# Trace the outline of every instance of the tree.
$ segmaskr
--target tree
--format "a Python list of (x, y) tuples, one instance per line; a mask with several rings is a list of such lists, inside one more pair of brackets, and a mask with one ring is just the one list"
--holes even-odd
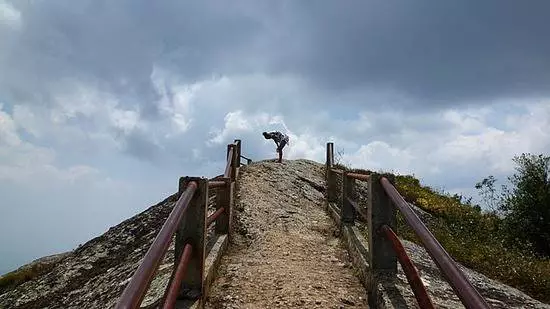
[(524, 154), (519, 156), (515, 156), (513, 160), (516, 164), (516, 173), (512, 176), (508, 178), (513, 186), (510, 190), (506, 188), (499, 208), (504, 213), (504, 226), (510, 241), (519, 242), (515, 245), (520, 245), (525, 242), (539, 255), (550, 257), (550, 157), (541, 155)]
[(500, 201), (498, 197), (497, 198), (497, 193), (494, 186), (496, 179), (491, 175), (484, 179), (480, 182), (476, 183), (475, 188), (479, 190), (482, 198), (485, 204), (490, 211), (495, 214), (498, 212)]

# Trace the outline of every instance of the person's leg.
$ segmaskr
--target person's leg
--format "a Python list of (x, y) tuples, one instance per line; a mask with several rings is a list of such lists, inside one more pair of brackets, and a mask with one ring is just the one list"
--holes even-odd
[[(279, 152), (280, 148), (280, 144), (274, 139), (274, 141), (276, 145), (276, 153), (279, 154), (280, 150)], [(277, 162), (278, 162), (277, 158), (276, 161)]]
[(280, 143), (280, 144), (277, 150), (278, 150), (279, 156), (278, 162), (281, 163), (282, 163), (283, 149), (285, 147), (286, 143), (285, 139), (284, 141), (283, 139)]

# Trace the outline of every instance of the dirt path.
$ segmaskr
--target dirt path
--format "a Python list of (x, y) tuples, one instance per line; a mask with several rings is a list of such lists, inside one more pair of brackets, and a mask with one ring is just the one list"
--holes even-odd
[(235, 240), (222, 260), (217, 279), (213, 285), (205, 308), (367, 308), (366, 291), (355, 276), (348, 259), (348, 255), (336, 236), (337, 230), (334, 224), (323, 208), (323, 192), (324, 188), (323, 169), (318, 165), (305, 160), (296, 160), (278, 164), (270, 162), (258, 163), (241, 169), (241, 177), (236, 204), (236, 227)]

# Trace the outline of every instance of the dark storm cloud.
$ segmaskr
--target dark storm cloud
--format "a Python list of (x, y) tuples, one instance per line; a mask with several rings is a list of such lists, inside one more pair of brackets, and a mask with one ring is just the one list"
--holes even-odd
[(277, 66), (283, 70), (292, 70), (310, 77), (320, 82), (323, 86), (335, 89), (363, 87), (392, 87), (418, 99), (445, 100), (468, 100), (489, 99), (497, 97), (549, 95), (550, 91), (550, 41), (548, 37), (550, 2), (546, 1), (420, 1), (360, 1), (350, 2), (318, 1), (313, 4), (306, 2), (292, 2), (293, 6), (289, 10), (288, 31), (296, 30), (289, 49), (282, 48)]
[[(148, 106), (158, 98), (150, 80), (154, 64), (159, 65), (178, 73), (181, 79), (190, 82), (207, 78), (215, 74), (239, 74), (253, 72), (292, 73), (311, 81), (318, 90), (327, 93), (383, 89), (402, 93), (418, 104), (477, 100), (516, 96), (542, 96), (550, 93), (550, 42), (548, 38), (550, 1), (470, 1), (448, 2), (422, 0), (416, 1), (317, 1), (313, 2), (289, 1), (266, 5), (255, 1), (227, 3), (221, 1), (195, 2), (159, 1), (155, 2), (122, 0), (118, 1), (56, 1), (14, 4), (21, 10), (23, 23), (15, 40), (12, 36), (8, 42), (11, 46), (2, 51), (0, 90), (7, 99), (47, 102), (54, 91), (63, 91), (65, 80), (77, 80), (99, 86), (116, 93), (123, 103), (144, 105), (145, 115), (156, 115), (156, 107)], [(359, 97), (357, 103), (368, 104)]]
[(192, 81), (209, 76), (214, 72), (231, 72), (232, 63), (241, 48), (246, 47), (258, 28), (255, 21), (245, 16), (234, 4), (229, 5), (222, 2), (198, 3), (170, 1), (155, 2), (141, 1), (102, 1), (59, 1), (37, 2), (31, 4), (15, 3), (22, 13), (23, 26), (13, 34), (8, 46), (0, 52), (0, 68), (3, 73), (0, 79), (0, 89), (10, 101), (20, 101), (49, 102), (54, 93), (66, 91), (66, 81), (87, 83), (117, 94), (122, 101), (132, 105), (155, 101), (158, 97), (150, 82), (154, 64), (164, 65), (178, 72), (181, 78)]

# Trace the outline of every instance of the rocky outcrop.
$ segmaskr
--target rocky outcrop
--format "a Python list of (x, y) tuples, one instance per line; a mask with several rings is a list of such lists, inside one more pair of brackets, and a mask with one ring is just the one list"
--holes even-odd
[[(404, 247), (420, 275), (436, 308), (465, 308), (449, 284), (443, 277), (439, 269), (423, 247), (407, 240), (401, 239)], [(458, 263), (459, 267), (476, 288), (493, 308), (539, 308), (550, 309), (550, 305), (539, 302), (521, 291), (463, 266)], [(381, 308), (419, 308), (400, 264), (398, 264), (398, 273), (396, 278), (384, 278), (379, 284)], [(362, 208), (367, 206), (367, 183), (357, 180), (354, 198)], [(408, 204), (428, 228), (439, 219), (412, 204)], [(358, 229), (366, 237), (368, 228), (364, 222), (355, 222)], [(332, 203), (332, 207), (339, 208), (341, 203)], [(368, 250), (368, 244), (366, 244), (364, 249)]]
[(232, 245), (222, 259), (218, 274), (205, 307), (211, 309), (238, 308), (368, 308), (365, 290), (353, 272), (345, 248), (341, 245), (337, 236), (335, 225), (327, 214), (324, 207), (324, 180), (322, 172), (323, 167), (314, 162), (305, 160), (295, 160), (282, 163), (262, 162), (242, 168), (240, 172), (239, 187), (235, 202), (235, 218), (239, 233), (235, 235)]
[[(443, 277), (441, 273), (426, 251), (423, 247), (408, 241), (402, 240), (404, 247), (417, 269), (435, 305), (439, 308), (465, 308), (462, 304), (451, 287)], [(515, 308), (531, 308), (550, 309), (550, 305), (542, 303), (530, 297), (521, 291), (491, 279), (477, 272), (467, 268), (459, 264), (459, 267), (470, 281), (492, 307), (496, 309)], [(416, 301), (402, 269), (398, 264), (398, 276), (393, 280), (387, 280), (382, 283), (382, 288), (387, 295), (384, 301), (386, 308), (417, 308)]]
[[(175, 193), (163, 201), (149, 208), (143, 212), (112, 227), (104, 234), (91, 240), (72, 251), (57, 257), (51, 270), (15, 287), (2, 291), (0, 295), (0, 308), (4, 309), (13, 308), (29, 309), (38, 308), (113, 308), (126, 285), (135, 271), (168, 216), (172, 210), (177, 198)], [(171, 245), (143, 301), (143, 307), (152, 304), (162, 297), (173, 267), (174, 241)], [(213, 212), (214, 193), (212, 189), (210, 200), (210, 205), (209, 213)], [(209, 232), (209, 238), (213, 232), (211, 228)]]
[[(172, 209), (176, 200), (176, 195), (172, 195), (163, 201), (109, 229), (106, 233), (65, 254), (38, 261), (50, 265), (51, 269), (22, 284), (0, 291), (0, 308), (112, 308)], [(276, 272), (269, 273), (269, 267), (262, 268), (261, 263), (270, 260), (269, 249), (282, 269), (287, 266), (282, 262), (286, 256), (308, 264), (308, 260), (323, 259), (324, 271), (343, 271), (339, 284), (354, 282), (349, 276), (349, 260), (334, 262), (333, 257), (348, 259), (345, 254), (340, 253), (334, 237), (335, 230), (331, 229), (313, 206), (323, 195), (326, 189), (324, 182), (324, 165), (306, 160), (287, 161), (282, 165), (270, 162), (260, 162), (250, 165), (243, 174), (257, 182), (258, 186), (247, 186), (248, 190), (266, 190), (243, 203), (243, 191), (235, 206), (237, 217), (234, 225), (237, 241), (247, 246), (263, 244), (272, 240), (267, 232), (272, 226), (290, 231), (306, 231), (310, 228), (319, 228), (303, 237), (318, 240), (328, 248), (325, 254), (313, 256), (296, 252), (297, 246), (283, 252), (278, 246), (272, 246), (256, 255), (243, 257), (243, 261), (224, 266), (221, 273), (245, 278), (249, 275), (247, 267), (256, 267), (265, 270), (275, 284), (279, 284)], [(429, 256), (421, 246), (403, 240), (404, 246), (414, 262), (434, 301), (439, 308), (464, 308)], [(518, 290), (505, 285), (467, 268), (460, 266), (487, 300), (496, 308), (550, 308)], [(380, 287), (385, 293), (386, 308), (415, 308), (416, 302), (400, 266), (398, 276), (393, 280), (385, 282)], [(143, 306), (152, 305), (162, 296), (173, 267), (173, 248), (172, 244), (144, 300)], [(301, 295), (297, 303), (291, 303), (282, 295), (280, 301), (280, 306), (308, 304), (322, 308), (327, 296), (311, 297), (306, 290), (298, 291), (287, 289), (288, 295), (296, 293)], [(228, 303), (235, 308), (243, 307), (242, 296), (260, 292), (240, 289), (248, 285), (232, 286), (238, 293), (239, 298), (212, 295), (212, 302)], [(322, 290), (327, 295), (334, 294), (329, 284), (311, 285), (311, 291)], [(350, 297), (337, 300), (347, 307), (349, 302), (357, 305), (363, 301), (357, 295)], [(255, 212), (252, 208), (254, 203), (263, 203), (265, 212)], [(432, 218), (416, 209), (422, 219), (428, 221)], [(315, 274), (307, 274), (307, 280), (315, 280)], [(258, 281), (248, 287), (260, 286)], [(278, 245), (285, 246), (285, 241), (279, 241)], [(259, 185), (259, 180), (269, 182)], [(296, 233), (289, 233), (293, 237), (298, 237)], [(227, 287), (220, 283), (219, 289)], [(307, 216), (314, 213), (319, 217)]]

